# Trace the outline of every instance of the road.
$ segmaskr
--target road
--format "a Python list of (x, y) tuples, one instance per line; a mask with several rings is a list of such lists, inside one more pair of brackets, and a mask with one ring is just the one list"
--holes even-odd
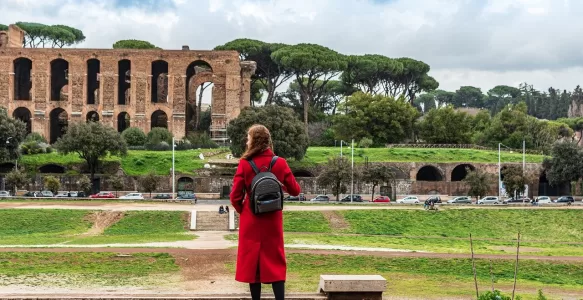
[[(133, 210), (146, 211), (150, 210), (163, 211), (217, 211), (220, 205), (230, 205), (229, 200), (201, 200), (195, 205), (189, 203), (151, 202), (132, 202), (78, 201), (44, 201), (0, 202), (0, 209), (73, 209), (96, 210), (127, 211)], [(366, 203), (353, 205), (346, 203), (322, 204), (309, 204), (299, 205), (294, 203), (293, 205), (285, 205), (284, 209), (290, 211), (322, 211), (345, 210), (397, 209), (422, 209), (422, 205), (393, 205)], [(537, 207), (517, 205), (509, 206), (500, 206), (488, 205), (484, 206), (470, 205), (465, 206), (450, 206), (446, 209), (470, 209), (474, 208), (487, 209), (566, 209), (583, 209), (583, 205), (561, 206), (543, 206)]]

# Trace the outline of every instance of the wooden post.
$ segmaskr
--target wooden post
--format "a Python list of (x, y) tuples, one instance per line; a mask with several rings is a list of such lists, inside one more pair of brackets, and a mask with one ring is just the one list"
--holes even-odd
[(515, 264), (514, 281), (512, 296), (512, 300), (514, 300), (515, 294), (517, 277), (518, 267), (519, 254), (520, 242), (520, 231), (518, 234), (517, 247), (516, 260)]
[(491, 278), (492, 292), (496, 291), (494, 289), (494, 279), (493, 272), (492, 261), (490, 258), (490, 272)]
[(473, 272), (475, 285), (476, 295), (476, 299), (480, 298), (479, 297), (479, 294), (477, 278), (476, 271), (474, 255), (473, 246), (473, 242), (471, 232), (470, 235), (471, 253)]

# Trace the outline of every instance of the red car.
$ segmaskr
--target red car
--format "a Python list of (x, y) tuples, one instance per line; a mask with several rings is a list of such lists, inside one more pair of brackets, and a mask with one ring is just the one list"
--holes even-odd
[(379, 202), (390, 203), (391, 201), (389, 197), (387, 196), (379, 196), (375, 198), (372, 202)]
[(102, 198), (100, 199), (107, 198), (115, 198), (115, 195), (111, 192), (99, 192), (99, 193), (91, 195), (90, 198)]

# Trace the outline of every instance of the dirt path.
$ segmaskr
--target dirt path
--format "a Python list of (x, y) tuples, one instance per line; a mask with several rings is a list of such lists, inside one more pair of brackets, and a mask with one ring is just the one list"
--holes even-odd
[(322, 213), (327, 219), (329, 223), (333, 233), (340, 233), (344, 232), (350, 228), (350, 225), (338, 211), (322, 211)]
[(93, 223), (92, 228), (87, 232), (81, 235), (90, 236), (99, 235), (103, 234), (106, 229), (116, 223), (123, 218), (125, 212), (115, 211), (98, 211), (100, 212), (95, 212), (86, 217), (87, 219)]
[[(102, 252), (125, 253), (168, 253), (174, 255), (195, 255), (199, 256), (212, 255), (236, 255), (238, 249), (204, 249), (200, 250), (196, 249), (168, 248), (118, 248), (114, 247), (108, 248), (103, 248), (0, 248), (0, 252), (55, 252), (59, 253), (66, 252)], [(443, 259), (464, 258), (470, 258), (469, 254), (422, 253), (416, 252), (391, 252), (369, 251), (365, 252), (361, 251), (325, 250), (317, 250), (287, 249), (285, 253), (295, 253), (321, 255), (338, 255), (361, 256), (373, 256), (391, 258), (409, 257), (414, 258), (439, 258)], [(521, 255), (520, 259), (544, 261), (569, 262), (583, 263), (583, 257), (569, 256), (541, 256)], [(511, 255), (476, 254), (475, 257), (481, 259), (492, 259), (515, 260), (517, 256)]]

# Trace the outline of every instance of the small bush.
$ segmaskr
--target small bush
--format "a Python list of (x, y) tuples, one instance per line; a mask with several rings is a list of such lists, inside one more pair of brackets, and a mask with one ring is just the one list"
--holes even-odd
[(47, 143), (47, 141), (41, 134), (34, 132), (31, 133), (26, 136), (26, 137), (24, 141), (27, 142), (34, 141), (40, 143)]
[(209, 149), (217, 148), (219, 147), (211, 138), (206, 132), (201, 132), (203, 133), (198, 132), (200, 133), (189, 133), (187, 137), (187, 141), (188, 140), (190, 144), (189, 149), (196, 149), (200, 148)]
[(167, 151), (171, 150), (171, 148), (170, 144), (164, 141), (163, 141), (156, 144), (148, 144), (146, 147), (147, 150), (158, 151)]
[(368, 148), (372, 146), (373, 144), (373, 140), (365, 137), (360, 140), (359, 145), (360, 148)]
[(147, 138), (145, 134), (140, 128), (134, 127), (130, 127), (123, 131), (121, 135), (128, 145), (129, 146), (143, 146), (146, 142)]
[(41, 142), (33, 140), (28, 140), (30, 141), (26, 141), (20, 146), (20, 150), (23, 155), (30, 155), (46, 153), (50, 153), (54, 152), (50, 145), (45, 142)]
[(164, 142), (169, 145), (172, 143), (172, 134), (166, 128), (156, 127), (158, 128), (154, 128), (148, 133), (146, 143), (146, 148), (149, 149), (156, 146), (160, 145), (161, 142)]

